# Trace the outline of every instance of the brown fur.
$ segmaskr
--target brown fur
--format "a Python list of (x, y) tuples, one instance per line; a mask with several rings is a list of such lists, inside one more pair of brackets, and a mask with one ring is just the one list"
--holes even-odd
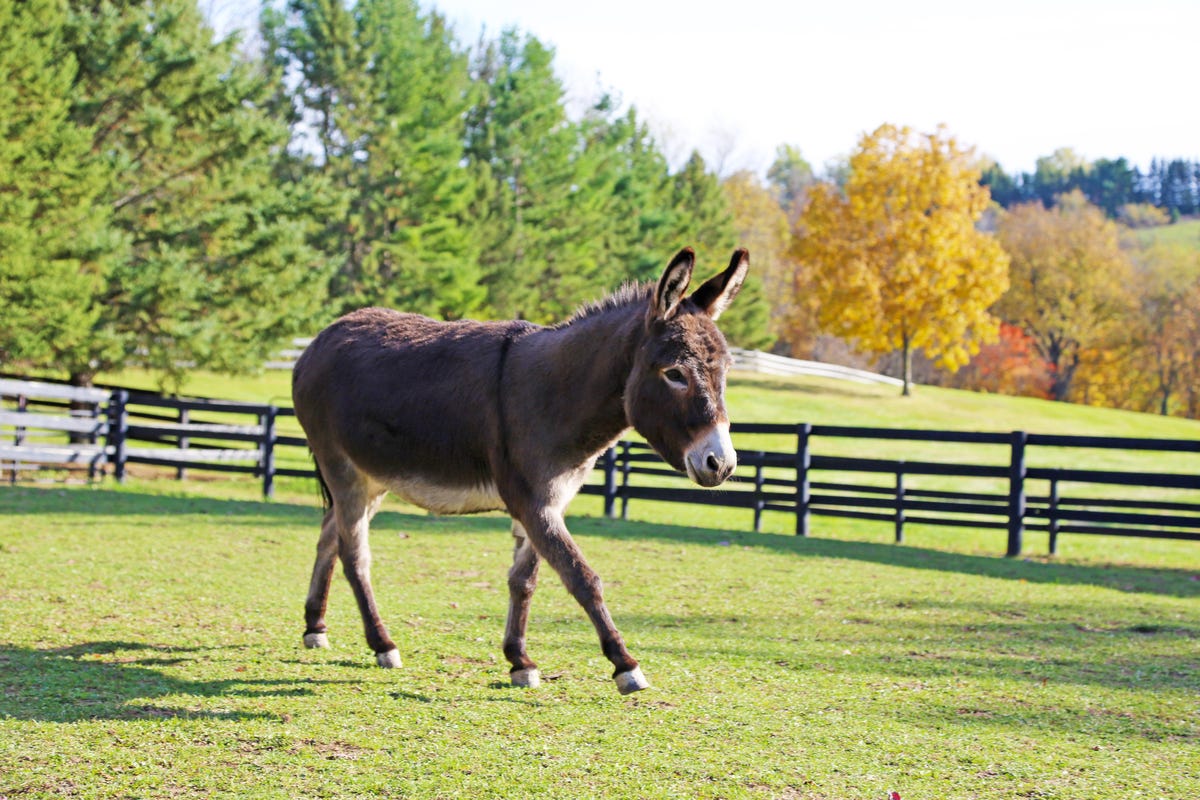
[[(726, 417), (723, 393), (729, 355), (725, 340), (713, 322), (739, 289), (749, 261), (744, 250), (737, 251), (727, 269), (684, 298), (695, 256), (686, 248), (673, 259), (656, 286), (628, 287), (551, 328), (523, 322), (443, 322), (375, 307), (353, 312), (322, 331), (297, 362), (293, 379), (294, 405), (332, 502), (324, 521), (306, 609), (307, 634), (325, 633), (324, 615), (335, 561), (340, 557), (362, 613), (368, 643), (378, 655), (396, 649), (375, 607), (369, 576), (368, 524), (388, 489), (440, 514), (504, 509), (513, 517), (514, 553), (504, 651), (514, 671), (535, 667), (525, 651), (525, 625), (541, 559), (548, 562), (586, 611), (617, 674), (637, 668), (604, 606), (600, 581), (567, 531), (562, 514), (603, 451), (633, 425), (671, 465), (707, 486), (724, 481), (736, 463), (732, 453), (707, 444)], [(685, 377), (686, 387), (666, 376)]]

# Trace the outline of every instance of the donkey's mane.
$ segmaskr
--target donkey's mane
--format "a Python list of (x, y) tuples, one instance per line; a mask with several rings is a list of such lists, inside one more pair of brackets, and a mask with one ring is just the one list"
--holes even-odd
[(621, 309), (633, 303), (648, 303), (653, 283), (637, 283), (631, 282), (623, 285), (618, 289), (610, 294), (598, 300), (588, 302), (579, 307), (569, 318), (556, 327), (566, 326), (587, 318), (601, 315), (614, 310)]

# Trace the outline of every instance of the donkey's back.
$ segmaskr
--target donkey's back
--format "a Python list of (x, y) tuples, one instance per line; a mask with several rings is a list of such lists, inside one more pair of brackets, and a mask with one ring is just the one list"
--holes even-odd
[[(351, 469), (417, 503), (443, 513), (501, 508), (491, 490), (483, 497), (447, 503), (448, 496), (462, 490), (490, 487), (489, 451), (495, 446), (497, 367), (509, 337), (529, 323), (445, 322), (380, 308), (369, 308), (350, 313), (321, 332), (298, 360), (293, 377), (293, 398), (297, 416), (326, 480), (346, 484)], [(446, 487), (434, 497), (421, 497), (433, 486)]]

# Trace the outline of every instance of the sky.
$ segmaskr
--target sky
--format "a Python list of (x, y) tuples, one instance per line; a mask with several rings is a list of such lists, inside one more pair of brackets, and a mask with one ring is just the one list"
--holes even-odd
[[(551, 0), (420, 0), (423, 9), (435, 8), (449, 20), (461, 43), (474, 44), (483, 30), (490, 39), (512, 26), (553, 46), (570, 107), (579, 108), (604, 89), (633, 107), (650, 123), (668, 157), (677, 165), (695, 149), (724, 174), (743, 168), (764, 173), (780, 144), (794, 145), (817, 170), (851, 153), (862, 135), (887, 122), (930, 133), (942, 124), (960, 143), (996, 160), (1009, 173), (1033, 171), (1036, 160), (1066, 146), (1088, 160), (1123, 156), (1144, 169), (1154, 157), (1200, 159), (1200, 104), (1197, 91), (1200, 0), (906, 0), (760, 0), (669, 2), (662, 0), (605, 0), (599, 4)], [(216, 17), (253, 20), (252, 0), (206, 0)]]

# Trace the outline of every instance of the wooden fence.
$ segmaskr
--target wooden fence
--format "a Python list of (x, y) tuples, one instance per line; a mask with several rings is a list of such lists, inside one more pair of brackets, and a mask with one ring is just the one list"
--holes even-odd
[[(789, 442), (787, 449), (757, 450), (740, 446), (738, 473), (719, 490), (698, 489), (671, 469), (645, 444), (624, 440), (598, 459), (596, 481), (583, 487), (583, 493), (602, 496), (607, 515), (625, 514), (631, 501), (673, 502), (747, 509), (756, 532), (766, 512), (794, 515), (796, 534), (808, 536), (813, 516), (856, 518), (889, 523), (901, 543), (906, 525), (921, 524), (1006, 530), (1008, 556), (1021, 553), (1025, 530), (1047, 531), (1052, 554), (1060, 534), (1097, 534), (1200, 540), (1200, 472), (1171, 473), (1042, 466), (1047, 449), (1054, 448), (1060, 463), (1081, 464), (1092, 451), (1200, 453), (1200, 440), (1186, 440), (870, 428), (800, 424), (734, 423), (730, 431), (738, 441), (766, 436), (776, 443)], [(90, 476), (109, 472), (122, 481), (130, 463), (172, 468), (181, 480), (190, 469), (251, 474), (261, 479), (264, 496), (272, 496), (276, 476), (313, 476), (303, 437), (279, 432), (279, 421), (295, 413), (288, 407), (215, 400), (169, 398), (126, 390), (79, 390), (59, 385), (0, 379), (0, 392), (14, 407), (0, 410), (0, 470), (10, 470), (13, 482), (24, 467), (43, 465), (86, 468)], [(887, 441), (934, 445), (989, 445), (1001, 455), (986, 464), (835, 455), (820, 452), (819, 442), (853, 441), (855, 452), (875, 453)], [(278, 453), (287, 451), (286, 463), (279, 463)]]

